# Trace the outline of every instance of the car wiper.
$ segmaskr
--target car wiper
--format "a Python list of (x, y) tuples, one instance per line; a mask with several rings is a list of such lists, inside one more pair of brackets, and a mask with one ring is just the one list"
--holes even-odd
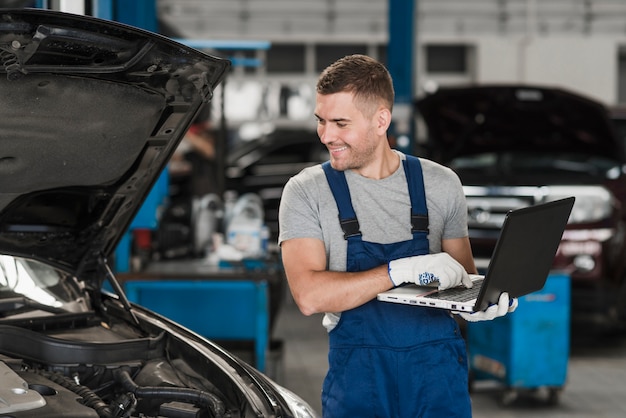
[(66, 312), (64, 309), (40, 303), (24, 296), (17, 296), (3, 299), (0, 299), (0, 316), (7, 317), (21, 313), (36, 310), (40, 310), (51, 313), (62, 313)]

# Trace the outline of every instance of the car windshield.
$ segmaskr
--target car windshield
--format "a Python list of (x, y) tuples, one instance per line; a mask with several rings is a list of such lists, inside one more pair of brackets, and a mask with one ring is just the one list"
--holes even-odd
[(460, 157), (451, 161), (449, 166), (456, 171), (468, 174), (484, 174), (505, 175), (509, 174), (522, 175), (526, 173), (536, 173), (540, 171), (543, 174), (564, 174), (573, 175), (577, 173), (583, 176), (591, 175), (612, 178), (620, 174), (620, 163), (604, 158), (574, 153), (552, 153), (540, 154), (528, 152), (489, 152)]
[(4, 255), (0, 255), (0, 318), (11, 318), (29, 316), (38, 316), (63, 312), (83, 312), (88, 310), (85, 299), (77, 283), (66, 273), (34, 260)]

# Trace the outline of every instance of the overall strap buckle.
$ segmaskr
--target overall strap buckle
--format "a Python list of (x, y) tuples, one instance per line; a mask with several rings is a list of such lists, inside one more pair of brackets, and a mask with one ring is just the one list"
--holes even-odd
[(351, 219), (340, 219), (340, 224), (342, 229), (344, 233), (344, 239), (348, 240), (347, 239), (351, 237), (361, 235), (359, 223), (355, 217)]
[(418, 232), (422, 232), (429, 233), (429, 222), (428, 215), (411, 214), (412, 233)]

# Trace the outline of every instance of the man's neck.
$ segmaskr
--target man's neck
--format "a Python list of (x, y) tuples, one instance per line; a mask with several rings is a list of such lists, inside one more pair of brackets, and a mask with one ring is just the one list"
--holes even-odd
[(395, 151), (388, 147), (383, 150), (383, 155), (367, 166), (360, 169), (353, 170), (355, 173), (367, 178), (378, 180), (388, 177), (394, 173), (398, 168), (400, 164), (400, 156)]

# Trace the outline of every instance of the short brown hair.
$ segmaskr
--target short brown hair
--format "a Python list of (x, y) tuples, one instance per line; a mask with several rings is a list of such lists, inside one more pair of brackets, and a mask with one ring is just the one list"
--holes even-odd
[(370, 106), (382, 104), (392, 110), (394, 99), (394, 90), (391, 76), (383, 64), (368, 56), (356, 54), (343, 57), (327, 67), (321, 74), (318, 80), (316, 88), (317, 93), (324, 95), (342, 92), (351, 92), (358, 103), (363, 105), (362, 109), (370, 109)]

